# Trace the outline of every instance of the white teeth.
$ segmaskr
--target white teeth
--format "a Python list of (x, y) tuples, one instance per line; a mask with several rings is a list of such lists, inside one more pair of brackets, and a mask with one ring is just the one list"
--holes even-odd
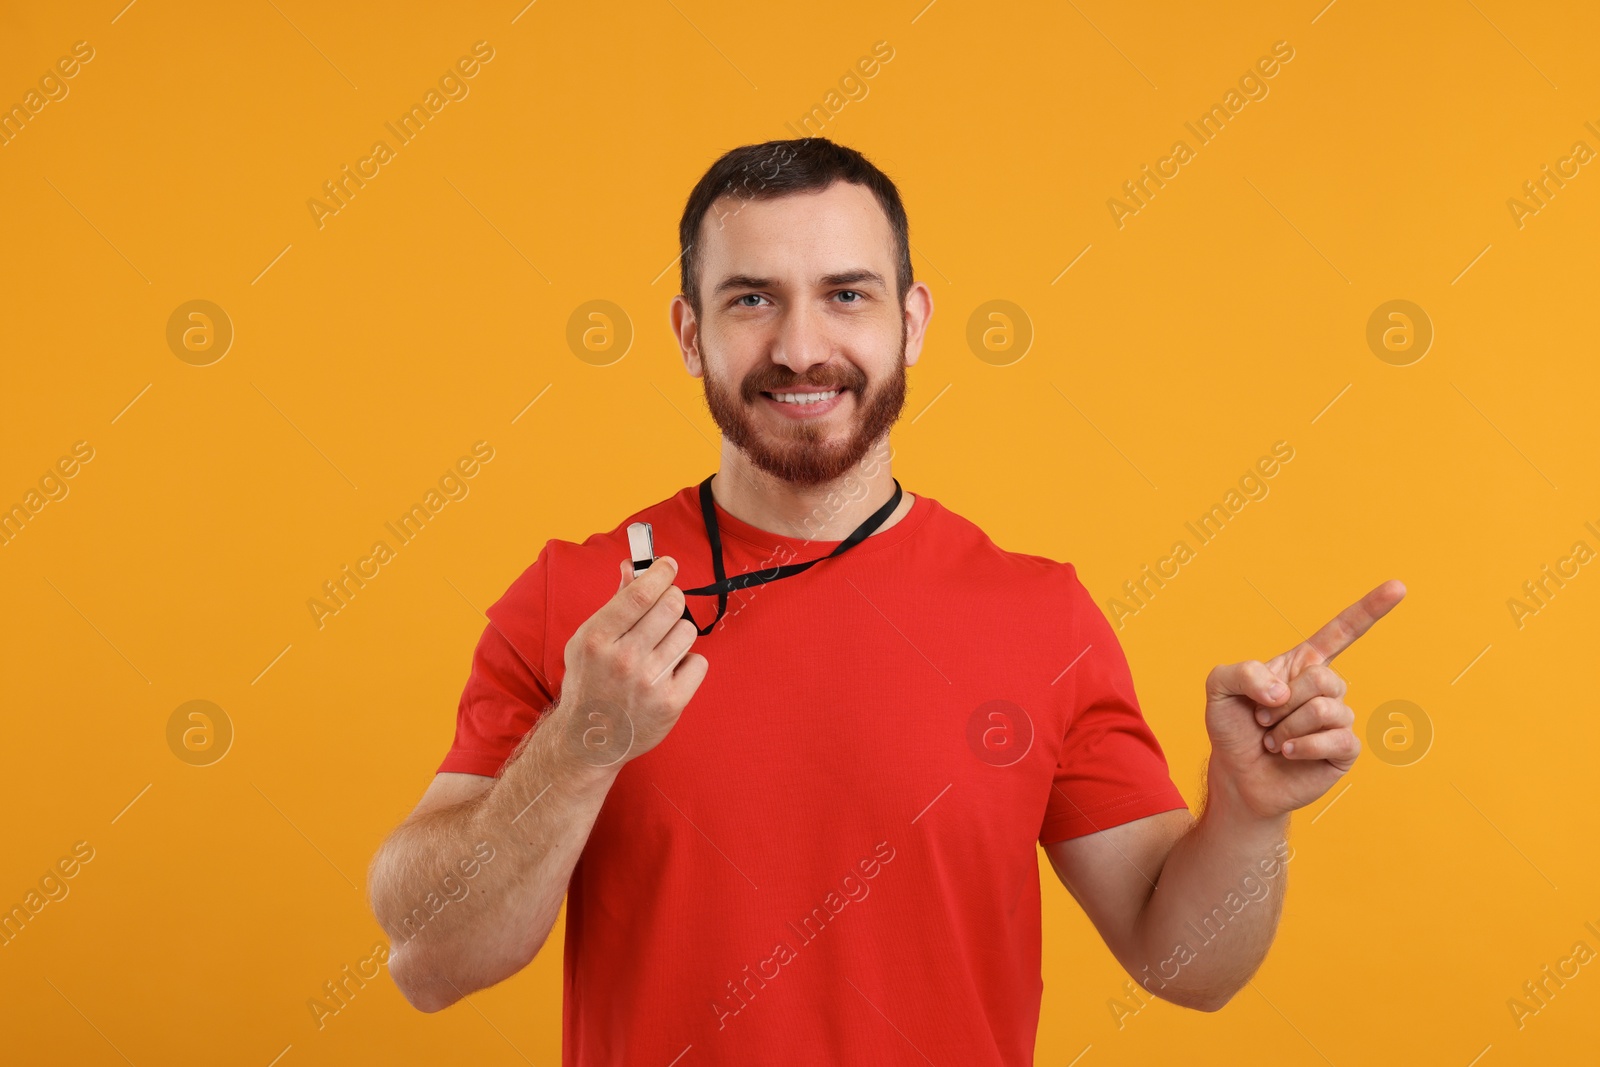
[(774, 398), (783, 403), (810, 404), (828, 400), (838, 395), (840, 391), (834, 390), (829, 392), (811, 393), (780, 393), (772, 394)]

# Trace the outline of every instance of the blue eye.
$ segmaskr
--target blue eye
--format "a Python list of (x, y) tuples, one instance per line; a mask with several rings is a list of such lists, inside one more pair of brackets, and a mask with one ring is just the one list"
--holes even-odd
[[(759, 294), (746, 294), (736, 299), (736, 305), (740, 301), (748, 299), (752, 299), (760, 300), (761, 298)], [(757, 305), (741, 304), (739, 306), (751, 307)]]
[(856, 297), (857, 299), (846, 302), (859, 302), (863, 294), (857, 291), (849, 290), (845, 290), (837, 294), (842, 296), (847, 294)]

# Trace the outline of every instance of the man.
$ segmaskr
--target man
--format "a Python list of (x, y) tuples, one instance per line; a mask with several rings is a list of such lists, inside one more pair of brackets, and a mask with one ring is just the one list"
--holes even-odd
[[(1287, 813), (1322, 796), (1358, 756), (1343, 682), (1326, 664), (1405, 594), (1390, 580), (1284, 656), (1217, 667), (1207, 679), (1208, 799), (1194, 820), (1141, 713), (1118, 640), (1069, 563), (999, 550), (975, 525), (892, 479), (887, 444), (933, 310), (929, 287), (912, 281), (905, 211), (893, 183), (856, 151), (813, 138), (742, 147), (723, 156), (694, 188), (680, 224), (682, 293), (671, 303), (672, 328), (724, 438), (719, 471), (580, 544), (553, 539), (490, 612), (459, 707), (455, 742), (418, 807), (379, 850), (370, 877), (373, 908), (393, 942), (390, 971), (411, 1004), (430, 1012), (516, 973), (540, 951), (566, 899), (563, 1061), (570, 1064), (918, 1063), (1013, 1066), (1032, 1063), (1042, 991), (1038, 843), (1120, 962), (1150, 993), (1202, 1011), (1221, 1008), (1261, 963), (1280, 915)], [(625, 527), (650, 522), (660, 558), (634, 578)], [(1200, 947), (1189, 923), (1227, 925)], [(1240, 884), (1271, 888), (1238, 909)]]

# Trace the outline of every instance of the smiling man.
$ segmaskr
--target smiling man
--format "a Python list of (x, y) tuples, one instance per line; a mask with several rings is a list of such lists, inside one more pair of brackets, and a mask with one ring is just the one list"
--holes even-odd
[[(1400, 582), (1385, 582), (1305, 642), (1273, 659), (1218, 666), (1206, 680), (1205, 724), (1212, 744), (1205, 811), (1194, 819), (1141, 712), (1119, 642), (1070, 563), (1001, 550), (975, 524), (892, 478), (888, 443), (934, 308), (929, 287), (912, 279), (906, 214), (894, 183), (856, 151), (814, 138), (739, 147), (718, 160), (691, 192), (680, 226), (682, 287), (669, 316), (683, 357), (724, 437), (718, 471), (578, 544), (553, 538), (490, 611), (457, 712), (455, 740), (419, 805), (378, 851), (369, 880), (374, 911), (392, 940), (390, 973), (413, 1005), (434, 1012), (527, 966), (544, 944), (566, 901), (562, 1055), (566, 1064), (1032, 1064), (1042, 993), (1039, 845), (1121, 965), (1154, 995), (1204, 1011), (1222, 1007), (1262, 962), (1281, 912), (1288, 813), (1322, 796), (1358, 756), (1344, 684), (1327, 663), (1405, 595)], [(649, 522), (660, 557), (634, 577), (627, 526)], [(1193, 928), (1218, 931), (1195, 946)]]

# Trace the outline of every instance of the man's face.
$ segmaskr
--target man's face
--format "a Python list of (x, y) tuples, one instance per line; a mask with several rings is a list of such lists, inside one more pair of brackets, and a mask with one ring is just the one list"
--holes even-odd
[(673, 319), (690, 373), (702, 377), (707, 404), (724, 437), (767, 474), (798, 485), (821, 485), (842, 478), (891, 428), (903, 408), (907, 387), (906, 368), (917, 359), (928, 312), (926, 286), (915, 285), (904, 309), (896, 298), (893, 233), (873, 194), (864, 187), (838, 181), (826, 190), (759, 201), (720, 198), (703, 221), (699, 241), (702, 314), (696, 322), (681, 297), (674, 301)]

